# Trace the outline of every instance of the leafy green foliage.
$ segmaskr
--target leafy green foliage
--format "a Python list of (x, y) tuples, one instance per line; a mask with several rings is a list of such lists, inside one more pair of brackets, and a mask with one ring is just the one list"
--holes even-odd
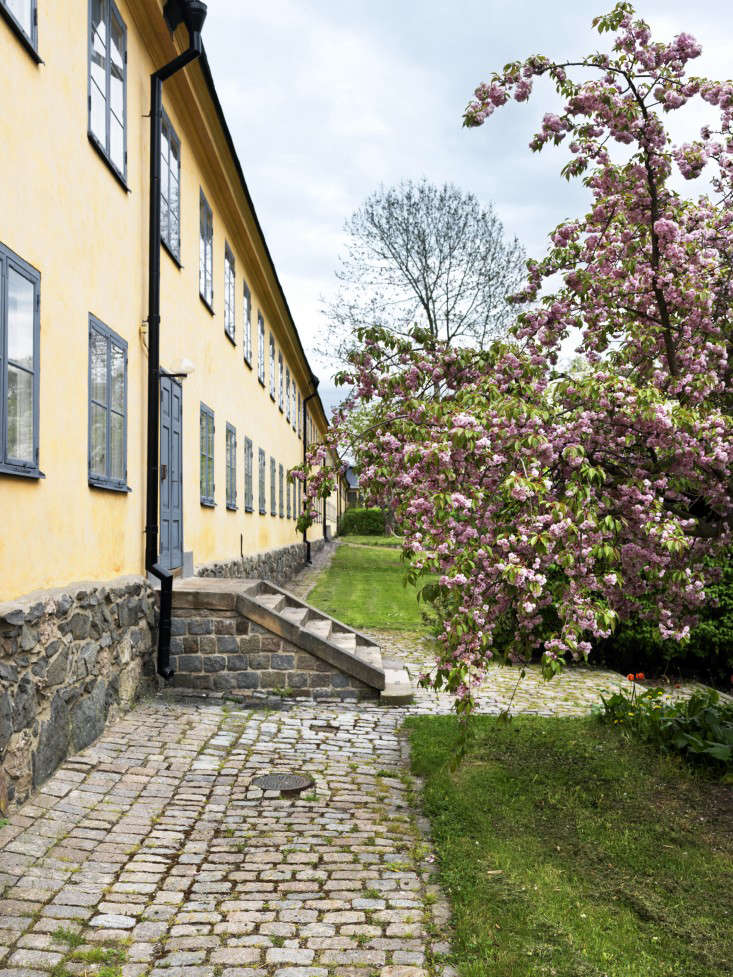
[(664, 691), (654, 687), (638, 695), (634, 686), (630, 694), (618, 692), (603, 700), (603, 706), (597, 709), (598, 716), (605, 722), (620, 726), (631, 735), (654, 744), (666, 750), (682, 753), (689, 762), (702, 763), (724, 772), (733, 771), (733, 704), (720, 702), (720, 698), (714, 690), (699, 692), (679, 702), (663, 701)]
[(662, 639), (656, 624), (638, 619), (621, 625), (611, 637), (597, 645), (593, 654), (594, 660), (624, 673), (641, 669), (648, 671), (661, 667), (667, 670), (671, 667), (683, 673), (697, 674), (725, 686), (729, 684), (733, 666), (733, 554), (729, 553), (718, 565), (719, 578), (708, 584), (706, 606), (700, 610), (698, 624), (692, 629), (689, 642), (683, 643)]
[(385, 531), (385, 518), (384, 511), (379, 508), (349, 508), (343, 514), (340, 530), (341, 535), (383, 536)]

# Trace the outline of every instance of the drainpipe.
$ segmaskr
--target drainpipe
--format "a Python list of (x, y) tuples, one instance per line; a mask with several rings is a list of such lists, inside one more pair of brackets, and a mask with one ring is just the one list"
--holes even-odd
[[(312, 375), (312, 381), (314, 385), (313, 391), (303, 401), (302, 410), (303, 414), (302, 418), (303, 428), (303, 464), (306, 465), (307, 455), (307, 412), (306, 407), (308, 402), (316, 396), (319, 382), (318, 378)], [(312, 565), (311, 552), (311, 544), (307, 537), (307, 530), (303, 529), (303, 543), (305, 544), (306, 556), (306, 565)], [(307, 486), (307, 479), (304, 482), (304, 493)]]
[(169, 29), (173, 32), (181, 22), (185, 22), (189, 35), (189, 49), (151, 75), (149, 253), (148, 366), (147, 471), (145, 569), (161, 582), (160, 610), (159, 614), (157, 672), (168, 681), (174, 674), (170, 664), (170, 649), (173, 575), (158, 563), (159, 477), (160, 317), (160, 209), (162, 90), (163, 82), (202, 54), (201, 29), (207, 13), (207, 5), (199, 0), (167, 0), (163, 13)]

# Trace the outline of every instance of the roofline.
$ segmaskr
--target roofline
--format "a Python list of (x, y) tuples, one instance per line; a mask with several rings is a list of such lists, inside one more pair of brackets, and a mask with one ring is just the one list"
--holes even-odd
[(271, 254), (251, 196), (249, 191), (243, 171), (216, 89), (205, 47), (198, 61), (223, 132), (242, 187), (243, 192), (258, 232), (274, 279), (287, 314), (301, 354), (306, 365), (315, 397), (319, 405), (327, 427), (331, 425), (317, 389), (319, 381), (310, 365)]

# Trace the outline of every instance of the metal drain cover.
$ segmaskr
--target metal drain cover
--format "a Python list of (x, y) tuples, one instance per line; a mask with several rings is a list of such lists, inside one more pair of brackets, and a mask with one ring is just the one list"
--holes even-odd
[(252, 780), (252, 784), (266, 791), (278, 791), (281, 795), (288, 796), (297, 795), (306, 789), (314, 786), (315, 782), (311, 775), (283, 773), (272, 773), (259, 776)]

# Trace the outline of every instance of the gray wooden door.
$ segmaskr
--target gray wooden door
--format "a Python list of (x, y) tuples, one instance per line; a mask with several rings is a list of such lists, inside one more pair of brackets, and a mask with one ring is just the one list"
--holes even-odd
[(160, 388), (160, 563), (165, 568), (171, 570), (181, 567), (183, 563), (182, 465), (182, 386), (174, 379), (161, 374)]

